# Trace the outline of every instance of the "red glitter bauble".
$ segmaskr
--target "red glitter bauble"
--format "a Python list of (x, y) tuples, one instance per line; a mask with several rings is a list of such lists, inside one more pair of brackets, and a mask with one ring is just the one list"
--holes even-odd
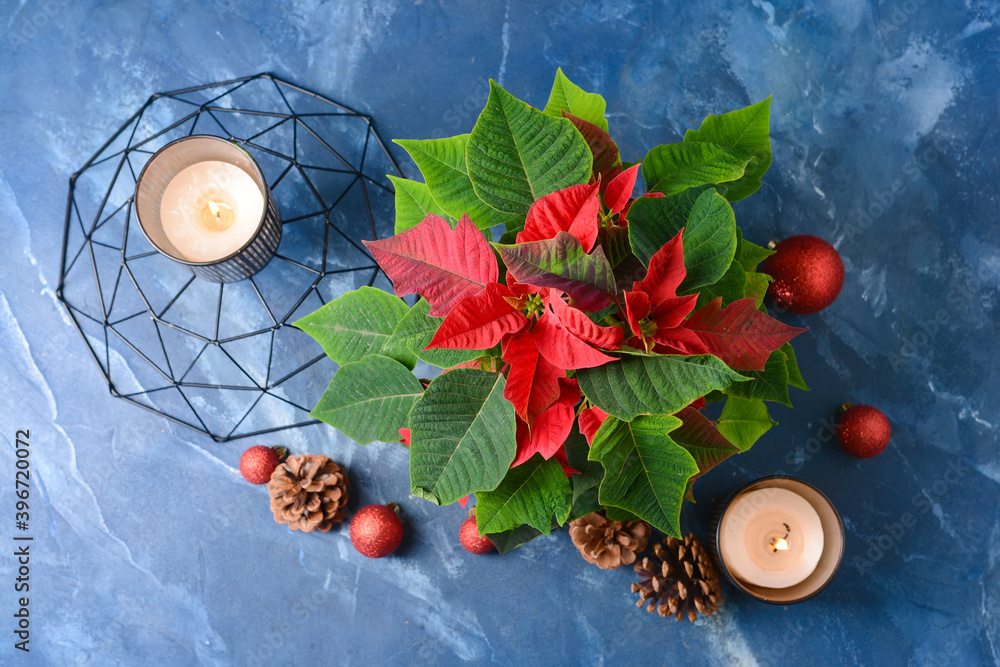
[(239, 463), (239, 468), (242, 475), (248, 482), (259, 485), (268, 483), (274, 470), (283, 458), (288, 454), (284, 447), (273, 448), (260, 445), (255, 445), (247, 449), (241, 456)]
[(472, 515), (465, 519), (460, 528), (459, 533), (459, 539), (461, 544), (465, 550), (473, 554), (480, 555), (488, 553), (494, 549), (494, 545), (488, 537), (479, 535), (475, 517)]
[(395, 505), (391, 503), (387, 505), (369, 505), (359, 510), (352, 519), (349, 530), (352, 543), (358, 552), (365, 556), (372, 558), (378, 558), (386, 556), (394, 552), (400, 544), (403, 536), (403, 527)]
[(784, 240), (776, 245), (774, 254), (765, 259), (761, 269), (773, 278), (767, 293), (776, 306), (794, 314), (813, 314), (830, 306), (840, 293), (844, 279), (844, 269), (840, 254), (826, 241), (813, 235), (797, 235)]
[(846, 452), (858, 458), (871, 458), (881, 453), (888, 446), (891, 436), (891, 426), (885, 415), (879, 410), (871, 406), (863, 405), (855, 406), (845, 405), (842, 412), (838, 418), (836, 426), (836, 436), (839, 443)]

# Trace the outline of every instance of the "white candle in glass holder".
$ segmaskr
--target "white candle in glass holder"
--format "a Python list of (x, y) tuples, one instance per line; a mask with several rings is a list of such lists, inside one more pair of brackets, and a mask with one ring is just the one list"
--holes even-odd
[(781, 589), (801, 583), (815, 570), (823, 551), (824, 541), (823, 527), (818, 513), (805, 498), (787, 489), (770, 487), (749, 492), (736, 499), (726, 511), (719, 540), (721, 557), (734, 577), (746, 583), (763, 587)]
[(168, 184), (164, 191), (161, 203), (160, 214), (165, 235), (185, 260), (195, 262), (209, 262), (222, 259), (238, 251), (254, 236), (261, 221), (265, 203), (264, 197), (253, 178), (237, 166), (226, 162), (210, 160), (196, 163), (180, 171)]

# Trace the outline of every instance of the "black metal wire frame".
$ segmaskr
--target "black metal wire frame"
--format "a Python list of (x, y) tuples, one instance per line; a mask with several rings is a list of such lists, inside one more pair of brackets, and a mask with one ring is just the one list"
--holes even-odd
[[(272, 333), (287, 325), (290, 317), (313, 292), (325, 303), (319, 287), (323, 277), (338, 273), (370, 271), (367, 285), (373, 284), (380, 271), (365, 247), (336, 224), (330, 216), (353, 186), (360, 184), (371, 238), (378, 238), (368, 187), (374, 187), (391, 196), (393, 185), (362, 172), (370, 151), (380, 151), (396, 174), (402, 174), (368, 117), (330, 99), (264, 72), (253, 76), (155, 94), (69, 179), (59, 284), (56, 291), (108, 385), (111, 394), (221, 442), (319, 423), (313, 418), (237, 434), (239, 428), (266, 394), (307, 413), (311, 410), (297, 398), (278, 395), (274, 390), (325, 357), (317, 344), (310, 342), (319, 353), (282, 377), (272, 378), (276, 338)], [(314, 274), (313, 281), (281, 315), (262, 293), (254, 276), (248, 279), (272, 324), (219, 338), (225, 283), (218, 284), (218, 300), (204, 305), (209, 318), (214, 313), (214, 335), (199, 333), (183, 321), (170, 321), (164, 318), (195, 281), (193, 273), (161, 309), (154, 308), (137, 279), (145, 270), (141, 259), (157, 254), (150, 246), (130, 255), (129, 227), (135, 225), (132, 196), (121, 202), (108, 202), (126, 165), (134, 182), (139, 168), (132, 164), (132, 157), (151, 157), (149, 143), (190, 122), (188, 135), (196, 133), (201, 117), (210, 116), (226, 134), (225, 114), (270, 117), (276, 122), (251, 136), (228, 136), (234, 142), (288, 162), (286, 169), (269, 186), (273, 189), (295, 169), (322, 209), (284, 218), (284, 225), (323, 215), (322, 258), (318, 269), (284, 252), (285, 238), (274, 258)], [(185, 390), (189, 388), (256, 392), (256, 398), (227, 431), (213, 432)], [(152, 367), (167, 384), (125, 394), (116, 388), (112, 375), (111, 357), (113, 346), (123, 346)], [(359, 118), (359, 131), (365, 132), (360, 164), (354, 164), (332, 145), (334, 137), (326, 137), (308, 121), (338, 116)], [(87, 171), (115, 158), (121, 159), (92, 221), (83, 219), (77, 200), (77, 182)], [(248, 385), (214, 384), (185, 379), (212, 345), (219, 348), (250, 381)], [(265, 382), (259, 382), (222, 344), (254, 336), (270, 336)], [(100, 312), (88, 312), (83, 305), (71, 303), (66, 296), (67, 276), (77, 262), (89, 259)], [(234, 108), (221, 104), (235, 92), (251, 85), (274, 86), (283, 106), (266, 110)], [(190, 105), (191, 111), (149, 135), (137, 136), (142, 119), (162, 100), (168, 99)], [(329, 204), (303, 168), (347, 175), (354, 178), (336, 200)], [(355, 248), (369, 264), (329, 270), (327, 261), (331, 233)], [(172, 351), (163, 327), (170, 327), (201, 348), (190, 362), (175, 369), (171, 363)], [(106, 302), (95, 246), (121, 252), (110, 298)], [(333, 166), (300, 163), (298, 133), (305, 132), (326, 149)], [(118, 330), (123, 323), (144, 316), (153, 319), (157, 340), (135, 341)], [(109, 320), (116, 297), (133, 288), (146, 309)], [(100, 228), (124, 211), (124, 229), (120, 248), (93, 238)], [(291, 154), (262, 145), (261, 137), (289, 123), (292, 131)], [(177, 391), (195, 418), (180, 416), (158, 406), (157, 397), (169, 391)], [(103, 340), (92, 341), (81, 326), (84, 319), (103, 328)], [(331, 109), (326, 112), (296, 110), (291, 91), (305, 96), (311, 108)], [(219, 88), (226, 90), (199, 103), (184, 96)], [(83, 239), (79, 248), (69, 248), (73, 224), (79, 224)], [(123, 149), (104, 153), (128, 131), (128, 139)], [(162, 368), (150, 358), (161, 351), (167, 368)]]

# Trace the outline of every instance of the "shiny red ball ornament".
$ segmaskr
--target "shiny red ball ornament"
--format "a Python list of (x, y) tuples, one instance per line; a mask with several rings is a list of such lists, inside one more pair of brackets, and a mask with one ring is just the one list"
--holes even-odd
[(881, 453), (888, 446), (891, 436), (891, 427), (887, 418), (881, 411), (874, 407), (865, 405), (853, 406), (845, 404), (837, 420), (836, 427), (836, 436), (839, 443), (846, 452), (858, 458), (871, 458)]
[(268, 447), (261, 445), (255, 445), (245, 450), (240, 459), (239, 464), (240, 471), (245, 480), (253, 484), (259, 485), (268, 483), (274, 470), (287, 455), (287, 450), (283, 447)]
[(813, 314), (830, 306), (840, 293), (844, 280), (844, 267), (840, 256), (833, 246), (821, 238), (810, 235), (798, 235), (785, 239), (774, 246), (775, 253), (764, 260), (761, 270), (773, 278), (767, 293), (777, 307), (796, 314)]
[(459, 534), (459, 540), (464, 549), (470, 553), (480, 555), (488, 553), (494, 550), (494, 545), (488, 537), (479, 535), (474, 512), (474, 510), (463, 522), (460, 527)]
[(393, 502), (386, 505), (371, 505), (364, 507), (357, 512), (351, 521), (349, 530), (352, 543), (356, 550), (363, 555), (372, 558), (378, 558), (386, 556), (394, 552), (400, 545), (403, 535), (403, 528), (401, 520), (398, 514), (398, 507)]

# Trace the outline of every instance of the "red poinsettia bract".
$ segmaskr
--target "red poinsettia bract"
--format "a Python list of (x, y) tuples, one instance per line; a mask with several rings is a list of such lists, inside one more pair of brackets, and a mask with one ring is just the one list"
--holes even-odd
[(686, 269), (684, 264), (682, 230), (651, 257), (644, 280), (634, 282), (632, 290), (624, 292), (625, 318), (634, 337), (629, 343), (650, 353), (658, 345), (657, 352), (676, 354), (702, 354), (710, 352), (696, 333), (681, 326), (686, 318), (696, 306), (698, 295), (677, 296), (676, 291), (686, 277)]
[(501, 359), (509, 366), (504, 394), (514, 407), (519, 422), (518, 453), (513, 466), (525, 462), (536, 452), (548, 459), (557, 455), (571, 428), (580, 394), (576, 381), (567, 378), (567, 371), (598, 366), (616, 360), (600, 350), (615, 350), (621, 346), (623, 336), (621, 328), (596, 325), (585, 313), (568, 305), (560, 294), (546, 288), (530, 292), (531, 287), (514, 283), (513, 288), (499, 283), (490, 283), (481, 293), (463, 298), (445, 317), (428, 348), (487, 349), (501, 343)]
[(483, 290), (488, 283), (498, 281), (498, 267), (495, 256), (482, 234), (465, 214), (453, 230), (445, 219), (430, 213), (419, 225), (387, 239), (363, 242), (391, 281), (398, 295), (418, 293), (431, 304), (430, 316), (445, 316), (458, 301)]
[[(517, 421), (515, 467), (537, 454), (559, 460), (567, 474), (571, 474), (563, 446), (575, 422), (589, 443), (608, 414), (591, 405), (575, 414), (582, 392), (567, 372), (618, 361), (607, 353), (626, 345), (656, 354), (714, 354), (735, 370), (762, 370), (770, 354), (803, 330), (785, 326), (757, 309), (754, 298), (738, 300), (723, 308), (719, 298), (695, 311), (699, 294), (677, 295), (686, 277), (682, 230), (654, 254), (642, 279), (633, 282), (632, 288), (614, 295), (614, 281), (595, 274), (555, 274), (535, 263), (546, 252), (567, 267), (568, 252), (591, 271), (606, 259), (597, 241), (627, 225), (627, 214), (640, 165), (622, 170), (613, 143), (603, 142), (600, 128), (582, 127), (595, 136), (595, 165), (592, 183), (573, 186), (542, 196), (530, 208), (516, 242), (541, 247), (535, 255), (512, 253), (513, 246), (497, 246), (508, 265), (505, 284), (500, 282), (496, 257), (483, 235), (464, 214), (454, 229), (440, 216), (428, 215), (419, 225), (386, 240), (365, 242), (400, 294), (419, 293), (431, 304), (430, 316), (444, 317), (427, 348), (485, 350), (484, 356), (460, 366), (506, 372), (504, 397), (513, 405)], [(618, 304), (623, 326), (602, 326), (586, 313), (613, 301)], [(567, 116), (579, 127), (586, 122)], [(701, 398), (690, 407), (704, 408)], [(516, 272), (510, 262), (521, 262)]]

